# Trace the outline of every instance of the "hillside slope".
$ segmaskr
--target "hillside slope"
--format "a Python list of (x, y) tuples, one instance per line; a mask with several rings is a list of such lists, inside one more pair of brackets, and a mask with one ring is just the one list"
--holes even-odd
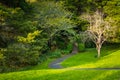
[[(35, 70), (23, 71), (7, 73), (0, 74), (0, 80), (119, 80), (120, 78), (120, 69), (113, 70), (107, 69), (109, 70), (87, 70), (77, 69), (80, 68), (105, 68), (103, 67), (110, 68), (120, 68), (120, 62), (119, 64), (120, 60), (119, 58), (120, 56), (120, 50), (116, 49), (118, 50), (113, 50), (108, 52), (109, 54), (110, 55), (105, 55), (99, 59), (95, 58), (96, 59), (92, 59), (92, 61), (88, 61), (90, 60), (88, 59), (87, 58), (88, 62), (82, 62), (85, 64), (77, 64), (80, 62), (72, 63), (74, 64), (69, 66), (73, 66), (72, 67), (68, 67), (69, 65), (67, 67), (69, 68), (59, 69), (49, 69)], [(75, 56), (77, 60), (80, 57), (77, 55), (86, 55), (87, 57), (86, 53), (84, 54), (79, 54), (75, 55), (70, 58), (64, 62), (62, 63), (67, 63), (65, 62), (70, 60), (69, 59), (71, 60), (71, 62), (75, 61), (75, 58), (73, 61), (73, 59)], [(93, 50), (92, 50), (93, 52), (95, 51)], [(104, 51), (106, 52), (105, 49)]]

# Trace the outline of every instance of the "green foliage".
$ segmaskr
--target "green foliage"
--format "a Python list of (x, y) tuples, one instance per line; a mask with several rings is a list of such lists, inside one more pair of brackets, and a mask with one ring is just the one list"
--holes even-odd
[[(21, 20), (23, 17), (24, 12), (19, 8), (10, 8), (5, 6), (0, 3), (0, 16), (1, 14), (0, 18), (0, 22), (1, 24), (0, 25), (3, 25), (1, 26), (5, 25), (4, 26), (7, 25), (13, 22), (13, 21), (16, 22), (18, 22), (15, 20)], [(15, 24), (14, 22), (13, 24)]]
[[(0, 49), (0, 67), (2, 67), (4, 64), (5, 55), (4, 57), (3, 53), (3, 49)], [(1, 71), (2, 68), (0, 69), (0, 73)]]
[(53, 58), (57, 58), (61, 57), (62, 52), (60, 52), (62, 51), (57, 49), (54, 51), (49, 53), (50, 56), (48, 57)]
[(72, 53), (68, 50), (61, 50), (62, 54), (67, 55), (65, 54), (69, 54)]
[(50, 1), (43, 1), (37, 5), (40, 7), (38, 9), (38, 6), (36, 11), (40, 14), (36, 14), (36, 18), (39, 19), (39, 27), (41, 27), (44, 31), (44, 32), (48, 33), (47, 37), (48, 36), (51, 38), (52, 37), (58, 32), (62, 30), (67, 30), (73, 27), (72, 21), (70, 19), (72, 15), (70, 12), (65, 10), (62, 4), (63, 3), (57, 3)]
[(35, 31), (32, 33), (28, 33), (27, 37), (26, 38), (18, 36), (18, 41), (26, 43), (30, 43), (35, 42), (34, 38), (39, 35), (40, 35), (40, 32), (42, 31), (37, 31), (39, 30)]
[[(71, 19), (72, 14), (68, 11), (64, 9), (63, 4), (62, 2), (45, 1), (41, 1), (39, 4), (39, 0), (34, 6), (33, 4), (34, 8), (33, 14), (27, 14), (21, 6), (20, 5), (17, 9), (16, 6), (18, 4), (22, 4), (23, 7), (27, 7), (28, 6), (23, 4), (25, 3), (25, 4), (27, 3), (23, 0), (24, 1), (20, 1), (20, 3), (19, 3), (15, 1), (10, 2), (10, 5), (13, 4), (15, 5), (12, 5), (16, 7), (14, 8), (9, 8), (2, 5), (1, 6), (3, 12), (1, 12), (1, 15), (4, 15), (5, 12), (6, 14), (5, 13), (4, 19), (5, 19), (4, 21), (6, 25), (3, 26), (10, 25), (6, 28), (8, 28), (6, 31), (10, 30), (11, 33), (15, 34), (15, 39), (14, 39), (15, 41), (17, 36), (18, 37), (19, 35), (19, 40), (22, 39), (21, 41), (30, 43), (31, 42), (35, 41), (37, 43), (33, 43), (35, 44), (39, 43), (40, 46), (43, 47), (42, 50), (47, 48), (44, 48), (49, 46), (46, 46), (50, 39), (52, 44), (52, 39), (55, 35), (58, 32), (62, 30), (67, 30), (71, 29), (74, 25), (70, 19)], [(28, 39), (28, 37), (20, 37), (21, 36), (25, 36), (34, 31), (36, 31), (37, 30), (41, 30), (43, 31), (40, 36), (36, 36), (38, 37), (33, 40), (33, 37)], [(2, 4), (4, 3), (4, 4), (8, 3), (7, 1), (3, 1)], [(3, 39), (0, 41), (4, 40), (5, 43), (9, 42), (8, 41)], [(6, 33), (5, 30), (4, 32)], [(13, 40), (13, 35), (12, 38)], [(13, 3), (17, 3), (15, 4)], [(32, 4), (31, 2), (30, 4)], [(8, 43), (7, 45), (9, 45)]]
[(39, 57), (39, 63), (41, 63), (41, 64), (45, 62), (47, 59), (47, 55), (45, 54), (41, 54)]
[[(47, 50), (49, 46), (49, 49), (53, 48), (51, 47), (53, 46), (60, 47), (62, 46), (57, 46), (58, 45), (60, 41), (59, 42), (57, 38), (56, 40), (56, 37), (61, 36), (60, 38), (62, 37), (61, 41), (64, 37), (63, 38), (64, 33), (63, 35), (61, 34), (63, 30), (65, 32), (66, 30), (66, 32), (73, 28), (74, 27), (74, 23), (71, 20), (72, 13), (67, 10), (65, 10), (65, 9), (62, 2), (46, 1), (40, 1), (40, 3), (36, 3), (35, 6), (35, 20), (39, 22), (38, 23), (37, 29), (43, 30), (42, 31), (41, 36), (38, 36), (40, 37), (36, 39), (40, 39), (41, 43), (39, 44), (42, 44), (44, 50), (43, 51), (44, 53), (45, 49)], [(62, 44), (60, 42), (60, 45), (61, 45), (64, 44), (65, 41), (64, 39), (64, 42), (62, 42)], [(46, 46), (47, 44), (48, 46)]]
[(36, 16), (35, 17), (39, 19), (39, 26), (48, 30), (49, 33), (49, 29), (50, 30), (54, 32), (61, 31), (59, 30), (64, 30), (65, 29), (66, 30), (74, 26), (70, 23), (72, 23), (70, 19), (72, 15), (69, 11), (65, 10), (62, 4), (63, 3), (57, 2), (59, 3), (56, 3), (52, 1), (41, 1), (41, 3), (36, 4), (40, 7), (38, 8), (39, 7), (35, 8), (38, 9), (36, 11), (40, 14), (36, 14)]
[(32, 9), (30, 4), (27, 3), (26, 0), (13, 0), (11, 1), (7, 0), (4, 0), (0, 1), (0, 3), (1, 3), (9, 7), (10, 7), (14, 8), (19, 7), (26, 12), (30, 11), (30, 9)]
[(73, 44), (71, 43), (70, 43), (67, 45), (67, 49), (70, 53), (71, 52), (73, 48)]
[[(17, 7), (19, 8), (11, 8), (7, 7), (0, 3), (0, 16), (1, 14), (0, 19), (0, 40), (1, 44), (0, 42), (0, 47), (6, 47), (10, 44), (8, 43), (13, 43), (15, 41), (15, 37), (19, 34), (21, 33), (21, 28), (25, 27), (20, 25), (23, 24), (24, 20), (24, 18), (23, 18), (25, 14), (21, 8)], [(24, 30), (26, 29), (22, 30), (22, 31), (26, 31)]]
[(62, 55), (66, 55), (71, 53), (72, 52), (67, 49), (59, 50), (61, 49), (57, 49), (54, 51), (48, 52), (49, 57), (52, 58), (58, 58), (62, 56)]
[[(79, 37), (76, 35), (81, 31), (85, 31), (89, 23), (85, 21), (82, 21), (79, 16), (84, 12), (89, 12), (91, 13), (98, 9), (102, 11), (106, 14), (105, 16), (106, 20), (111, 18), (116, 23), (111, 23), (116, 30), (115, 32), (116, 36), (115, 36), (113, 41), (118, 42), (119, 42), (120, 31), (119, 26), (120, 17), (119, 13), (119, 0), (90, 0), (39, 0), (15, 0), (9, 1), (11, 0), (4, 0), (0, 1), (0, 47), (5, 48), (4, 50), (0, 52), (0, 65), (3, 65), (8, 67), (17, 68), (28, 65), (33, 65), (38, 63), (39, 62), (41, 63), (46, 60), (46, 56), (48, 56), (48, 55), (43, 55), (50, 51), (50, 54), (49, 54), (52, 58), (55, 57), (59, 57), (63, 54), (67, 54), (71, 53), (73, 45), (71, 42), (78, 41), (79, 43)], [(80, 51), (85, 49), (83, 44), (79, 44), (79, 47)], [(93, 46), (94, 48), (94, 43), (90, 43), (90, 46), (86, 41), (85, 46), (87, 45), (89, 47)], [(57, 50), (53, 51), (53, 52), (49, 50), (54, 46), (55, 46), (55, 50), (57, 47)], [(114, 27), (114, 25), (116, 26), (118, 27)], [(113, 38), (114, 37), (110, 38), (113, 39)]]
[(83, 51), (85, 51), (85, 45), (82, 43), (78, 43), (78, 48), (80, 52)]
[(95, 10), (96, 6), (95, 1), (93, 0), (83, 0), (85, 1), (81, 0), (63, 0), (65, 4), (65, 7), (71, 11), (72, 12), (78, 15), (79, 15), (83, 12), (86, 12)]
[(5, 57), (5, 66), (13, 68), (15, 68), (28, 65), (33, 65), (38, 63), (38, 61), (40, 53), (39, 54), (38, 50), (35, 49), (35, 45), (34, 47), (31, 47), (30, 45), (19, 43), (15, 43), (17, 44), (12, 44), (7, 47), (7, 48), (3, 53)]
[(114, 29), (115, 36), (111, 38), (110, 37), (110, 41), (115, 42), (119, 42), (120, 38), (119, 40), (120, 36), (120, 27), (119, 29), (120, 21), (120, 17), (119, 19), (120, 15), (120, 1), (118, 0), (109, 0), (111, 1), (106, 1), (106, 5), (104, 5), (103, 9), (104, 11), (107, 16), (106, 15), (106, 20), (107, 20), (111, 19), (109, 20), (113, 19), (112, 20), (110, 23), (115, 30)]
[(0, 60), (4, 59), (4, 57), (0, 49)]
[(9, 16), (11, 17), (7, 17), (6, 21), (7, 25), (8, 25), (14, 29), (12, 30), (13, 32), (17, 31), (17, 34), (22, 34), (23, 35), (28, 33), (31, 32), (35, 31), (37, 28), (36, 29), (37, 23), (37, 21), (34, 21), (29, 18), (29, 17), (33, 15), (27, 14), (24, 12), (22, 12), (24, 11), (19, 8), (15, 8), (16, 12), (12, 15)]
[(90, 40), (87, 40), (85, 43), (85, 47), (88, 48), (95, 48), (96, 45), (94, 44), (95, 43)]

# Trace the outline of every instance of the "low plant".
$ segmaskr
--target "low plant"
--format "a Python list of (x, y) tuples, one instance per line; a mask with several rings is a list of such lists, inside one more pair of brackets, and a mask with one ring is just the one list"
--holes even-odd
[(69, 51), (69, 54), (71, 52), (73, 48), (73, 44), (71, 43), (67, 45), (67, 51)]
[(56, 58), (61, 57), (61, 52), (62, 54), (61, 50), (57, 49), (54, 51), (49, 53), (49, 57), (52, 58)]
[(27, 44), (19, 43), (15, 43), (10, 45), (5, 49), (7, 50), (3, 51), (3, 53), (5, 57), (5, 62), (4, 60), (5, 64), (4, 62), (5, 66), (6, 66), (10, 68), (17, 68), (22, 67), (28, 65), (34, 65), (38, 63), (40, 52), (39, 54), (38, 47), (36, 48), (37, 47), (32, 48), (34, 47)]
[(71, 52), (68, 50), (61, 50), (62, 54), (69, 54)]
[(85, 51), (85, 45), (83, 43), (79, 43), (78, 46), (79, 51), (82, 52), (80, 51)]

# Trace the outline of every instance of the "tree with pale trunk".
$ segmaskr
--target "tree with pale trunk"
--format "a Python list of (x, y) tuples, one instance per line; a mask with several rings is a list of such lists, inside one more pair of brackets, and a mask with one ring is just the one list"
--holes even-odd
[(83, 17), (85, 19), (89, 22), (89, 27), (88, 27), (86, 32), (88, 33), (88, 37), (95, 43), (98, 54), (98, 59), (100, 57), (100, 53), (102, 45), (106, 40), (116, 34), (114, 32), (114, 27), (113, 27), (109, 24), (113, 21), (111, 20), (104, 20), (104, 14), (102, 12), (96, 11), (95, 13), (91, 14), (84, 14)]

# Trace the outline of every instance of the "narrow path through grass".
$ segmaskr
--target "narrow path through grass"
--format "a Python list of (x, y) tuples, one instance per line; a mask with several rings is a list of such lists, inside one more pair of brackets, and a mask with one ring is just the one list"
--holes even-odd
[(77, 54), (65, 60), (61, 63), (62, 65), (63, 66), (67, 68), (120, 68), (120, 58), (119, 60), (120, 56), (120, 52), (119, 48), (114, 49), (112, 48), (103, 48), (102, 51), (101, 56), (102, 54), (101, 58), (96, 58), (95, 56), (96, 52), (95, 51), (97, 50), (93, 49), (89, 49), (85, 52)]
[(57, 59), (51, 62), (49, 65), (50, 68), (57, 69), (64, 68), (63, 65), (62, 67), (60, 63), (64, 61), (66, 59), (73, 55), (74, 54), (70, 54), (68, 55), (67, 55), (63, 57)]

